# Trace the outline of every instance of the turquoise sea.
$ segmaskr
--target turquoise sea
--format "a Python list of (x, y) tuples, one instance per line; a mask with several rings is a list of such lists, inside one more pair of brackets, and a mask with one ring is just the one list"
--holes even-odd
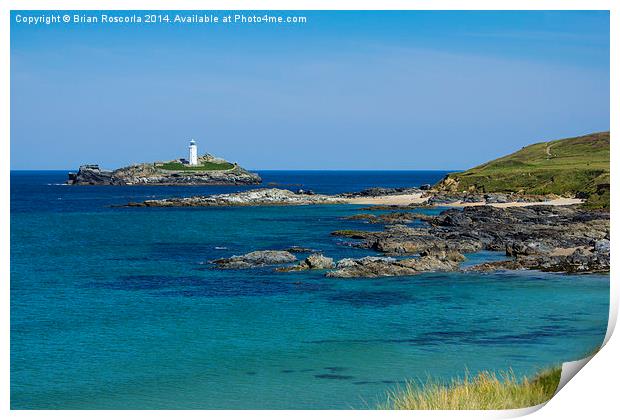
[[(537, 369), (582, 357), (602, 342), (607, 326), (609, 299), (609, 275), (564, 275), (524, 272), (485, 274), (426, 274), (414, 277), (375, 279), (329, 279), (319, 272), (276, 273), (271, 269), (215, 271), (205, 261), (260, 249), (283, 249), (296, 245), (319, 249), (335, 259), (373, 254), (353, 247), (328, 234), (335, 229), (376, 229), (359, 221), (341, 220), (362, 208), (354, 205), (238, 208), (118, 208), (110, 206), (150, 198), (236, 191), (248, 187), (78, 187), (61, 185), (67, 172), (13, 171), (11, 175), (11, 408), (16, 409), (278, 409), (285, 408), (322, 409), (373, 408), (406, 380), (433, 377), (446, 380), (468, 371), (512, 369), (518, 375), (532, 375)], [(324, 193), (356, 191), (373, 186), (416, 186), (437, 181), (445, 172), (343, 172), (261, 171), (265, 182), (292, 189), (302, 188)], [(506, 258), (500, 253), (485, 252), (468, 256), (468, 264), (485, 259)]]

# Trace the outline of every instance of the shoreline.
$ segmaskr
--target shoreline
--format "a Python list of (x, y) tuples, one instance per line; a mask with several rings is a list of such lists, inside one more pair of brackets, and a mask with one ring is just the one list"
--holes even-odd
[[(439, 204), (432, 204), (431, 207), (464, 207), (481, 206), (485, 205), (499, 208), (516, 207), (522, 207), (538, 205), (562, 206), (580, 204), (584, 203), (584, 200), (575, 198), (558, 198), (545, 201), (520, 202), (514, 201), (503, 203), (488, 203), (483, 201), (475, 202), (470, 202), (456, 201), (451, 203)], [(429, 197), (425, 197), (421, 194), (388, 195), (372, 197), (359, 197), (344, 199), (349, 204), (374, 205), (414, 206), (427, 203)]]
[[(382, 231), (342, 229), (331, 232), (331, 236), (344, 237), (358, 241), (348, 245), (380, 252), (387, 258), (369, 256), (356, 260), (346, 259), (339, 261), (335, 270), (327, 273), (327, 277), (368, 277), (414, 275), (425, 271), (455, 271), (465, 258), (463, 254), (484, 250), (505, 250), (507, 256), (517, 257), (509, 261), (484, 261), (470, 269), (480, 271), (495, 271), (503, 269), (529, 269), (562, 272), (591, 272), (608, 271), (610, 262), (609, 245), (609, 213), (590, 210), (578, 205), (583, 200), (553, 196), (529, 196), (513, 194), (444, 194), (433, 191), (414, 189), (401, 190), (373, 188), (357, 193), (326, 195), (301, 190), (297, 192), (273, 188), (251, 190), (235, 193), (150, 200), (139, 203), (128, 203), (126, 207), (225, 207), (290, 206), (342, 204), (371, 206), (360, 210), (387, 212), (379, 214), (367, 213), (353, 214), (343, 219), (383, 225)], [(241, 260), (220, 261), (224, 264), (256, 265), (253, 259), (266, 260), (274, 256), (290, 259), (291, 255), (277, 255), (278, 250), (258, 250), (243, 256), (238, 256)], [(412, 210), (434, 208), (441, 209), (438, 215), (420, 214)], [(304, 270), (315, 266), (315, 262), (307, 262), (289, 270)], [(416, 219), (425, 222), (425, 226), (410, 226)], [(410, 256), (405, 260), (394, 260), (392, 256)], [(315, 256), (322, 261), (325, 255)]]
[(555, 197), (544, 200), (543, 197), (523, 197), (516, 195), (496, 194), (503, 196), (501, 200), (496, 199), (490, 200), (480, 195), (475, 198), (475, 202), (463, 194), (459, 196), (446, 197), (435, 191), (426, 191), (411, 189), (405, 193), (395, 193), (390, 191), (381, 193), (347, 193), (331, 195), (301, 191), (295, 192), (287, 189), (271, 188), (259, 188), (230, 193), (209, 195), (198, 195), (182, 197), (147, 200), (140, 202), (131, 202), (119, 207), (216, 207), (239, 206), (287, 206), (341, 204), (383, 206), (387, 210), (393, 210), (399, 208), (413, 208), (417, 206), (440, 208), (463, 208), (481, 206), (500, 208), (540, 206), (568, 206), (582, 204), (585, 200), (575, 198)]

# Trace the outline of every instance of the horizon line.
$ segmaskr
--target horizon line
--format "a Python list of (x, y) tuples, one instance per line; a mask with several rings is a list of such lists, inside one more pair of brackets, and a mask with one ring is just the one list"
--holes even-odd
[[(439, 172), (460, 172), (464, 169), (309, 169), (303, 168), (301, 169), (245, 169), (248, 171), (272, 171), (276, 172), (293, 171), (312, 171), (316, 172), (321, 171), (327, 172), (331, 171), (335, 172), (342, 171), (349, 171), (353, 172), (357, 171), (362, 172), (409, 172), (416, 171)], [(26, 168), (16, 169), (10, 168), (10, 172), (27, 171), (55, 171), (59, 172), (64, 171), (77, 171), (79, 169), (40, 169)]]

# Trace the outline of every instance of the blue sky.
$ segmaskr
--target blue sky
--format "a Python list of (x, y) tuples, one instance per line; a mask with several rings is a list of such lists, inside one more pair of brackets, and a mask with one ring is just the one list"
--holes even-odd
[(609, 13), (596, 11), (504, 12), (421, 12), (280, 12), (272, 14), (308, 16), (305, 24), (192, 25), (170, 24), (148, 25), (28, 25), (16, 23), (16, 15), (41, 15), (36, 12), (11, 12), (11, 169), (73, 169), (86, 162), (113, 168), (137, 162), (171, 159), (186, 155), (189, 138), (197, 139), (200, 154), (206, 151), (254, 169), (464, 169), (494, 158), (531, 143), (609, 129)]

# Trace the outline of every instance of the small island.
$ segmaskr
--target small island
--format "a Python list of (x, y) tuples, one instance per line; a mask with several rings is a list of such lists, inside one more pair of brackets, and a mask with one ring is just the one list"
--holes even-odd
[(103, 170), (97, 164), (81, 165), (77, 173), (69, 173), (67, 184), (72, 185), (249, 185), (260, 184), (262, 180), (259, 175), (248, 171), (237, 164), (206, 154), (198, 156), (196, 141), (192, 140), (190, 142), (188, 159), (182, 158), (169, 161), (136, 164), (113, 170)]

